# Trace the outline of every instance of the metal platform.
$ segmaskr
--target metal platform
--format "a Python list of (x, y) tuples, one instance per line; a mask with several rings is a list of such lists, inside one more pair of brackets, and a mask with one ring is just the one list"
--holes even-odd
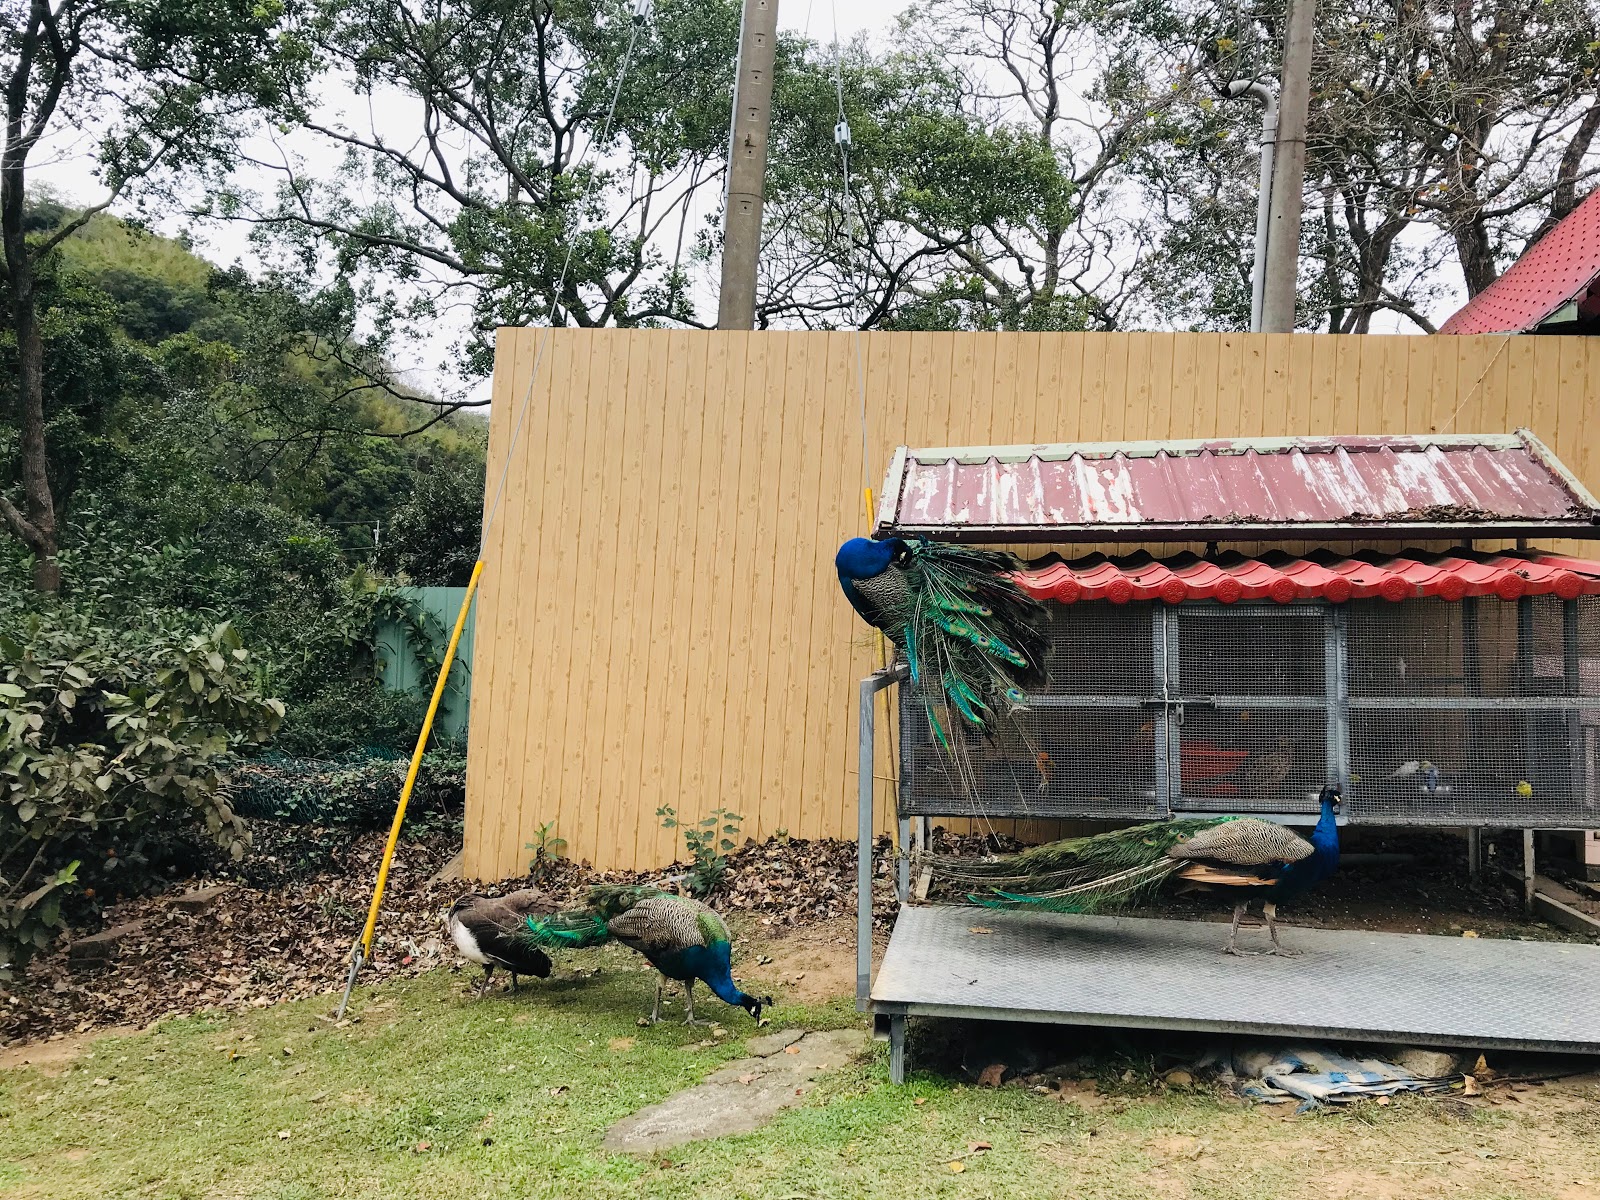
[[(903, 907), (870, 994), (872, 1011), (890, 1017), (891, 1076), (903, 1081), (905, 1017), (917, 1015), (1451, 1046), (1600, 1054), (1600, 946), (1285, 927), (1282, 936), (1302, 957), (1234, 957), (1221, 954), (1227, 925), (1202, 922), (1024, 913), (955, 906)], [(1247, 949), (1266, 932), (1247, 928), (1240, 936)]]

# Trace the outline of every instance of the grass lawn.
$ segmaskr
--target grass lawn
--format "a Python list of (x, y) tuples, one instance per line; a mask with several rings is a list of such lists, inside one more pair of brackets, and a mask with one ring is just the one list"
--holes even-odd
[[(1477, 1112), (1422, 1100), (1286, 1120), (1283, 1109), (1252, 1110), (1208, 1093), (1161, 1092), (1137, 1082), (1125, 1096), (1079, 1089), (1076, 1102), (1013, 1087), (978, 1089), (941, 1076), (918, 1075), (903, 1089), (887, 1085), (883, 1048), (824, 1080), (801, 1104), (755, 1134), (696, 1144), (643, 1160), (599, 1149), (610, 1122), (689, 1084), (740, 1053), (751, 1025), (744, 1013), (707, 1000), (705, 1013), (727, 1020), (720, 1042), (673, 1022), (642, 1030), (634, 1021), (649, 1005), (652, 978), (619, 953), (607, 952), (601, 976), (575, 978), (558, 962), (558, 979), (480, 1000), (462, 992), (477, 976), (444, 971), (359, 991), (351, 1009), (360, 1020), (337, 1030), (317, 1018), (330, 1007), (325, 997), (229, 1017), (173, 1019), (146, 1033), (100, 1039), (54, 1076), (31, 1066), (0, 1071), (0, 1193), (8, 1197), (383, 1198), (524, 1197), (603, 1198), (1072, 1197), (1472, 1197), (1574, 1200), (1600, 1197), (1600, 1091), (1593, 1080), (1532, 1090)], [(844, 997), (824, 1005), (779, 1008), (771, 1027), (839, 1028), (860, 1020)], [(990, 1142), (992, 1149), (967, 1156), (972, 1142)]]

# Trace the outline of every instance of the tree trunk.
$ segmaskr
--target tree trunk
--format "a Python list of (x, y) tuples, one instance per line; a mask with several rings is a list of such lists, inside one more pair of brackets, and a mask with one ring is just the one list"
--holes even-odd
[(19, 365), (20, 469), (26, 526), (17, 532), (34, 557), (33, 580), (37, 591), (56, 592), (62, 580), (57, 559), (58, 547), (53, 497), (48, 479), (43, 407), (43, 349), (37, 319), (31, 265), (25, 263), (20, 273), (27, 278), (17, 281), (18, 271), (10, 272), (14, 286), (12, 293), (14, 327), (17, 338)]
[(0, 218), (13, 329), (17, 339), (20, 479), (23, 493), (22, 512), (0, 496), (0, 506), (9, 530), (34, 554), (33, 579), (37, 591), (50, 593), (59, 590), (61, 580), (54, 501), (48, 478), (43, 403), (43, 346), (37, 317), (34, 271), (22, 228), (22, 200), (21, 171), (8, 162)]

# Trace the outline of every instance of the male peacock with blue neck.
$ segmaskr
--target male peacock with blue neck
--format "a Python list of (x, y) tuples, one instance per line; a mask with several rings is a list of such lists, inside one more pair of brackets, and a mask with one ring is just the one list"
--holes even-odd
[(956, 744), (944, 710), (979, 734), (992, 735), (995, 718), (1026, 707), (1026, 689), (1044, 686), (1047, 640), (1039, 628), (1043, 605), (1023, 592), (1012, 576), (1023, 564), (1012, 555), (920, 539), (893, 538), (878, 540), (852, 537), (836, 554), (836, 570), (844, 595), (859, 615), (890, 638), (909, 667), (911, 685), (924, 700), (932, 736), (949, 753)]
[(731, 975), (731, 936), (723, 919), (702, 902), (647, 887), (628, 885), (598, 885), (586, 895), (586, 908), (526, 919), (517, 936), (522, 945), (538, 948), (589, 948), (614, 940), (642, 954), (660, 973), (649, 1024), (659, 1021), (665, 979), (671, 979), (684, 984), (687, 1008), (686, 1024), (707, 1024), (695, 1019), (693, 990), (696, 980), (703, 981), (720, 1000), (746, 1010), (759, 1023), (763, 1007), (772, 1004), (772, 997), (756, 997), (741, 990)]
[(1233, 896), (1235, 904), (1226, 953), (1245, 954), (1236, 946), (1240, 924), (1250, 902), (1262, 903), (1272, 947), (1266, 954), (1298, 955), (1281, 944), (1277, 929), (1277, 904), (1299, 898), (1336, 872), (1340, 855), (1337, 817), (1342, 796), (1340, 788), (1329, 784), (1320, 792), (1320, 816), (1308, 840), (1276, 823), (1257, 818), (1188, 818), (1148, 824), (1038, 846), (1015, 855), (974, 863), (938, 858), (928, 861), (935, 877), (986, 890), (968, 898), (986, 907), (1016, 907), (1075, 913), (1104, 912), (1127, 906), (1150, 894), (1169, 879), (1177, 879), (1186, 890), (1212, 891)]

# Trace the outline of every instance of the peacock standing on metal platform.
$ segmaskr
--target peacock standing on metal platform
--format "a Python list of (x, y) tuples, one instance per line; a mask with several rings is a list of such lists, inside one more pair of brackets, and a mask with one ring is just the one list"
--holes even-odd
[(865, 621), (882, 631), (897, 648), (909, 671), (911, 685), (923, 700), (932, 736), (948, 755), (960, 759), (960, 738), (952, 726), (958, 722), (992, 739), (997, 721), (1027, 707), (1026, 689), (1044, 686), (1047, 639), (1039, 627), (1042, 605), (1022, 591), (1011, 575), (1024, 565), (1012, 555), (920, 539), (851, 539), (836, 554), (836, 570), (846, 598)]
[(585, 908), (526, 919), (516, 937), (529, 948), (589, 948), (614, 940), (642, 954), (660, 973), (649, 1023), (657, 1023), (667, 978), (684, 984), (687, 1007), (686, 1024), (707, 1024), (695, 1019), (693, 990), (696, 980), (703, 981), (720, 1000), (743, 1008), (759, 1022), (762, 1008), (772, 1004), (771, 996), (758, 998), (741, 990), (731, 976), (731, 938), (724, 920), (702, 902), (649, 887), (630, 885), (599, 885), (588, 891)]
[(1226, 953), (1238, 955), (1238, 928), (1250, 902), (1261, 901), (1274, 955), (1296, 955), (1279, 942), (1275, 906), (1305, 894), (1336, 871), (1339, 860), (1338, 814), (1341, 790), (1330, 784), (1321, 793), (1321, 815), (1308, 840), (1275, 822), (1249, 817), (1186, 818), (1148, 824), (1038, 846), (1014, 855), (977, 863), (935, 857), (927, 862), (935, 877), (985, 891), (968, 896), (974, 903), (994, 908), (1030, 908), (1071, 913), (1102, 912), (1128, 906), (1174, 878), (1186, 888), (1228, 893), (1236, 899)]

